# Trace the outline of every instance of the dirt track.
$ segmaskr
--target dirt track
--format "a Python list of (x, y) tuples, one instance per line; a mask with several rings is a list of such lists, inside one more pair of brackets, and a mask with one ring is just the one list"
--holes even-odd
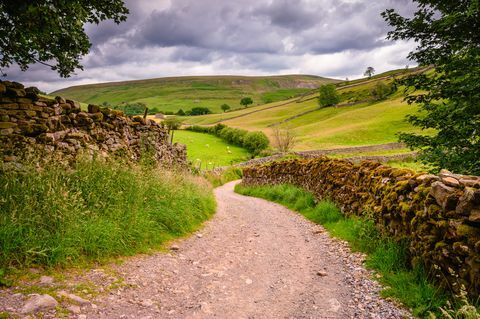
[(406, 313), (378, 296), (379, 286), (368, 278), (372, 275), (361, 266), (362, 256), (350, 252), (346, 244), (330, 238), (323, 228), (307, 221), (301, 216), (283, 207), (264, 200), (242, 196), (233, 192), (234, 183), (230, 183), (214, 190), (219, 205), (217, 214), (203, 229), (187, 239), (173, 244), (171, 253), (158, 253), (154, 255), (129, 258), (124, 264), (111, 266), (124, 282), (117, 288), (112, 289), (109, 273), (102, 269), (96, 269), (81, 277), (96, 284), (97, 289), (106, 291), (91, 300), (92, 304), (87, 304), (69, 315), (73, 318), (226, 318), (400, 318)]

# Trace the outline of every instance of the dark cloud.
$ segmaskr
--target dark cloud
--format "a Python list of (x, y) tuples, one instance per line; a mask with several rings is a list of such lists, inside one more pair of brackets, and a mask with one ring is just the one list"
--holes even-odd
[(265, 5), (257, 10), (256, 13), (268, 19), (273, 26), (277, 26), (295, 31), (307, 29), (316, 25), (322, 19), (325, 12), (315, 12), (314, 10), (310, 10), (309, 5), (304, 1), (277, 0)]
[[(85, 25), (86, 30), (92, 42), (92, 52), (82, 60), (86, 71), (79, 71), (70, 80), (59, 79), (56, 73), (43, 66), (34, 66), (24, 74), (14, 67), (8, 70), (10, 79), (45, 85), (47, 89), (88, 82), (130, 79), (169, 75), (234, 73), (239, 74), (276, 74), (286, 72), (300, 72), (343, 77), (358, 73), (368, 64), (375, 64), (367, 61), (373, 52), (384, 52), (384, 56), (377, 57), (376, 64), (388, 67), (395, 67), (405, 63), (405, 57), (410, 46), (393, 44), (384, 38), (389, 29), (379, 14), (387, 8), (396, 8), (402, 15), (411, 14), (415, 8), (410, 0), (382, 0), (378, 1), (358, 0), (246, 0), (239, 1), (217, 0), (127, 0), (126, 4), (130, 11), (129, 20), (119, 25), (109, 22), (103, 22), (99, 25)], [(397, 50), (383, 50), (391, 46), (396, 46)]]

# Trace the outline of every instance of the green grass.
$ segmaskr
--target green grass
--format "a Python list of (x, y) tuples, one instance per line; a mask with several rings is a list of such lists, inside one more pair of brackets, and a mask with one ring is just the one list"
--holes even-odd
[[(407, 115), (416, 113), (419, 108), (415, 105), (409, 105), (403, 101), (403, 91), (401, 87), (397, 92), (389, 96), (386, 100), (365, 102), (349, 106), (319, 108), (317, 99), (318, 94), (314, 92), (300, 100), (294, 99), (252, 107), (246, 110), (235, 111), (222, 114), (217, 114), (194, 117), (188, 117), (184, 119), (186, 124), (208, 125), (219, 122), (229, 126), (249, 130), (260, 130), (267, 134), (272, 142), (273, 132), (272, 125), (279, 124), (283, 127), (289, 127), (296, 135), (298, 139), (295, 150), (309, 150), (371, 145), (398, 142), (398, 132), (419, 132), (420, 128), (415, 128), (405, 120)], [(377, 82), (364, 79), (356, 82), (358, 85), (351, 87), (339, 88), (338, 91), (344, 101), (357, 100), (362, 101), (370, 97), (370, 92)], [(398, 70), (375, 77), (376, 79), (398, 73), (403, 74), (403, 70)]]
[(174, 142), (176, 142), (187, 145), (187, 156), (189, 161), (191, 161), (195, 168), (201, 165), (201, 169), (211, 169), (220, 166), (226, 166), (247, 160), (250, 156), (249, 151), (237, 146), (228, 144), (220, 138), (213, 135), (183, 130), (179, 130), (174, 132)]
[(335, 237), (348, 241), (354, 251), (360, 251), (367, 254), (366, 266), (374, 270), (380, 275), (378, 280), (385, 286), (382, 296), (396, 298), (412, 311), (415, 316), (422, 318), (429, 318), (429, 312), (439, 315), (439, 309), (446, 306), (447, 297), (433, 286), (429, 281), (427, 276), (421, 268), (413, 268), (409, 266), (407, 244), (400, 242), (396, 242), (380, 234), (373, 222), (365, 218), (353, 217), (345, 217), (340, 211), (335, 204), (329, 201), (322, 201), (317, 204), (312, 194), (292, 185), (283, 185), (248, 187), (238, 184), (234, 190), (241, 194), (258, 197), (273, 201), (299, 212), (311, 221), (321, 224)]
[(156, 108), (163, 111), (171, 111), (176, 112), (180, 109), (187, 111), (194, 107), (207, 107), (217, 114), (222, 112), (220, 106), (225, 103), (230, 105), (233, 110), (243, 108), (239, 103), (242, 97), (249, 96), (253, 98), (255, 105), (278, 101), (302, 94), (310, 90), (302, 87), (302, 85), (314, 86), (339, 81), (320, 77), (303, 75), (287, 75), (285, 76), (255, 77), (231, 76), (210, 76), (188, 77), (177, 77), (132, 81), (95, 84), (71, 87), (51, 93), (53, 95), (59, 95), (86, 103), (92, 103), (101, 104), (105, 102), (115, 105), (125, 102), (133, 103), (138, 102), (146, 103), (149, 108)]
[(225, 184), (231, 181), (237, 180), (242, 178), (243, 174), (242, 170), (240, 168), (236, 167), (230, 167), (221, 172), (211, 171), (205, 171), (203, 172), (203, 176), (215, 187), (217, 187)]
[(413, 159), (408, 159), (400, 161), (396, 160), (388, 161), (388, 163), (387, 164), (393, 167), (410, 169), (416, 172), (426, 172), (431, 171), (432, 168), (428, 165), (422, 163), (412, 158)]
[(159, 247), (167, 241), (196, 230), (202, 222), (208, 219), (215, 211), (215, 203), (211, 189), (206, 181), (180, 172), (169, 172), (155, 168), (132, 166), (120, 163), (80, 160), (73, 169), (66, 169), (58, 165), (53, 164), (41, 170), (32, 167), (23, 172), (5, 172), (0, 175), (0, 268), (42, 266), (73, 265), (99, 261), (121, 255), (129, 255)]
[[(396, 148), (398, 149), (378, 150), (374, 151), (354, 152), (347, 153), (329, 154), (328, 157), (337, 158), (341, 159), (344, 158), (348, 158), (360, 156), (385, 156), (401, 154), (406, 154), (412, 152), (410, 149), (406, 148)], [(397, 162), (400, 163), (400, 161)]]

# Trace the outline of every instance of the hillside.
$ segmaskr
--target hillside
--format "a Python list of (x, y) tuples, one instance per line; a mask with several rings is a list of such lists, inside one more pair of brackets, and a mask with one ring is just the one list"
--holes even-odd
[[(223, 114), (217, 114), (184, 118), (185, 124), (196, 125), (208, 125), (221, 123), (234, 127), (250, 130), (263, 130), (268, 136), (272, 137), (274, 126), (288, 127), (294, 131), (298, 137), (297, 150), (308, 150), (379, 144), (394, 142), (398, 140), (397, 133), (401, 131), (411, 132), (417, 130), (405, 121), (405, 116), (414, 113), (418, 108), (414, 105), (409, 105), (403, 101), (403, 90), (399, 90), (382, 101), (367, 101), (376, 83), (381, 80), (388, 84), (392, 82), (394, 78), (405, 74), (405, 70), (397, 70), (378, 75), (374, 78), (354, 81), (348, 84), (340, 83), (337, 90), (341, 97), (341, 103), (336, 107), (319, 108), (317, 99), (318, 95), (315, 91), (302, 97)], [(409, 72), (419, 72), (418, 68)]]
[(258, 76), (254, 77), (240, 76), (206, 76), (172, 77), (143, 80), (105, 83), (75, 86), (59, 90), (51, 93), (53, 95), (59, 95), (85, 103), (101, 104), (105, 102), (115, 105), (125, 102), (131, 103), (140, 102), (145, 103), (150, 108), (155, 108), (161, 111), (177, 112), (180, 108), (186, 111), (194, 107), (208, 107), (215, 113), (221, 113), (221, 105), (226, 103), (233, 109), (241, 108), (240, 101), (242, 97), (251, 97), (256, 105), (279, 101), (304, 94), (316, 88), (322, 84), (340, 82), (337, 80), (308, 75), (286, 75), (284, 76)]

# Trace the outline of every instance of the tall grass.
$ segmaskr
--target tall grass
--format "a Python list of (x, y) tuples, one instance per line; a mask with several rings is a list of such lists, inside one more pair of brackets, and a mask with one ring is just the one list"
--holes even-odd
[(168, 240), (185, 234), (194, 230), (214, 212), (215, 204), (211, 189), (206, 181), (180, 173), (171, 173), (160, 169), (125, 165), (119, 163), (81, 160), (71, 170), (52, 164), (41, 170), (31, 168), (24, 172), (0, 172), (0, 268), (14, 267), (70, 265), (91, 261), (98, 261), (112, 256), (125, 255), (148, 251), (151, 247), (157, 247)]
[(211, 183), (213, 187), (218, 187), (223, 185), (231, 181), (238, 180), (242, 178), (243, 172), (240, 168), (232, 166), (222, 171), (217, 172), (215, 171), (207, 171), (203, 172), (203, 176)]
[(440, 307), (445, 307), (447, 300), (446, 295), (431, 284), (422, 268), (411, 268), (408, 259), (407, 242), (397, 242), (380, 234), (373, 221), (365, 218), (351, 217), (345, 217), (334, 203), (330, 201), (323, 201), (317, 202), (312, 194), (292, 185), (281, 185), (248, 187), (238, 184), (235, 189), (237, 193), (272, 200), (300, 213), (310, 220), (323, 225), (333, 236), (349, 242), (353, 250), (367, 253), (366, 266), (374, 270), (380, 275), (379, 280), (385, 287), (382, 292), (382, 296), (395, 298), (411, 309), (413, 314), (422, 318), (429, 318), (431, 313), (436, 314), (441, 317)]

